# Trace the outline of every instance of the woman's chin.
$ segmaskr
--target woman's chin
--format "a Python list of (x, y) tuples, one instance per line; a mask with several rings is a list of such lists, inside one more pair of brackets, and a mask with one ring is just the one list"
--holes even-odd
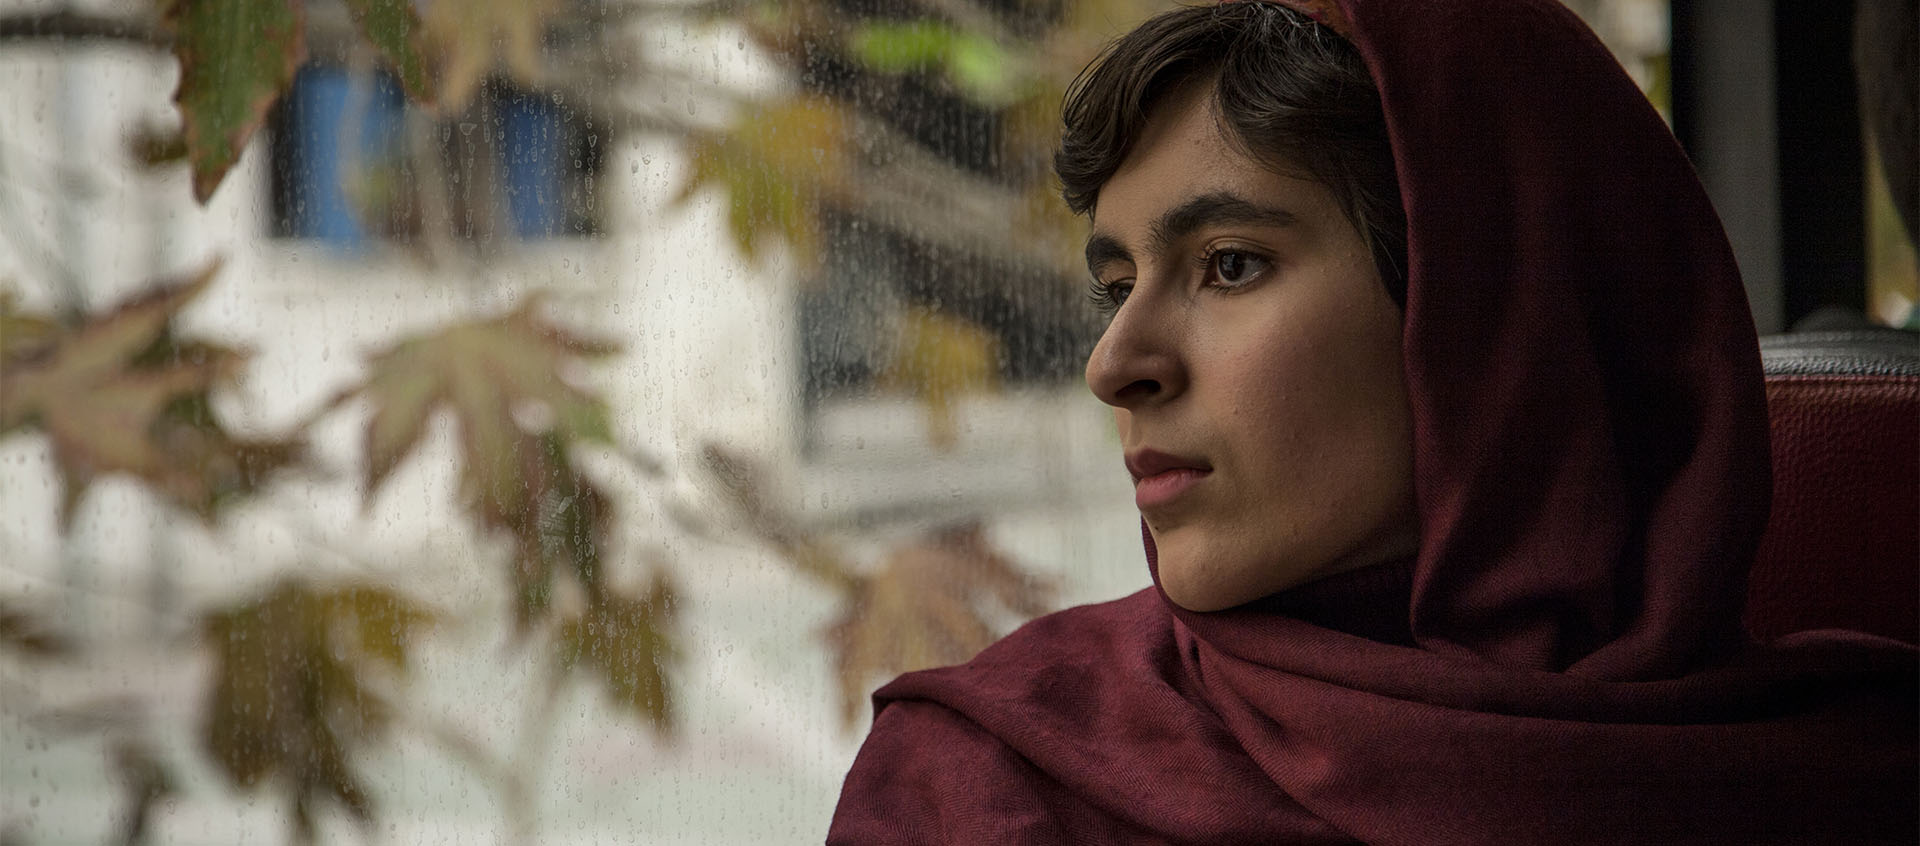
[(1230, 574), (1200, 566), (1195, 562), (1182, 560), (1180, 555), (1169, 556), (1162, 546), (1159, 558), (1159, 582), (1163, 591), (1174, 604), (1189, 611), (1198, 612), (1219, 611), (1252, 601), (1276, 590), (1250, 584), (1244, 579), (1233, 579)]

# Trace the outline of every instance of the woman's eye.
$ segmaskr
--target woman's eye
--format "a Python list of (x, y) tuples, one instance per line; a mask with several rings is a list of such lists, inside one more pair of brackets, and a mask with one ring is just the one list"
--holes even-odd
[(1252, 281), (1271, 266), (1271, 262), (1267, 259), (1252, 253), (1238, 250), (1222, 249), (1208, 252), (1206, 262), (1209, 282), (1228, 288), (1238, 287)]
[(1095, 278), (1090, 282), (1088, 295), (1089, 299), (1101, 313), (1110, 316), (1117, 311), (1130, 295), (1133, 285), (1131, 281), (1109, 282)]

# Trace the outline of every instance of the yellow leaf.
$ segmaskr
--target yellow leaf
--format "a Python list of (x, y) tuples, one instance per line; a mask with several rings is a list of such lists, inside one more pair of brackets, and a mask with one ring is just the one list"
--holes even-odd
[(674, 591), (663, 574), (658, 573), (644, 597), (631, 598), (608, 592), (589, 607), (585, 613), (562, 624), (559, 640), (560, 658), (564, 666), (589, 670), (598, 675), (609, 700), (665, 731), (673, 722), (668, 667), (679, 660), (679, 652), (664, 629), (671, 623), (676, 602)]
[(846, 148), (849, 126), (844, 114), (831, 102), (816, 98), (801, 98), (754, 110), (722, 134), (697, 136), (690, 141), (694, 167), (690, 179), (682, 188), (677, 201), (683, 202), (704, 187), (719, 187), (728, 197), (728, 226), (740, 251), (751, 257), (758, 256), (763, 241), (768, 235), (788, 242), (803, 263), (816, 261), (819, 249), (819, 203), (848, 189), (850, 167)]
[(965, 394), (991, 390), (998, 382), (998, 341), (991, 332), (961, 318), (924, 306), (914, 306), (903, 314), (894, 356), (885, 374), (888, 384), (916, 395), (926, 405), (929, 440), (942, 449), (952, 448), (958, 439), (956, 401)]
[(462, 111), (487, 75), (503, 68), (525, 85), (538, 85), (542, 75), (540, 55), (547, 22), (559, 6), (556, 0), (430, 0), (421, 16), (426, 43), (437, 57), (439, 107), (445, 115)]
[(288, 581), (259, 597), (207, 615), (202, 627), (204, 643), (214, 654), (214, 670), (201, 721), (201, 745), (215, 765), (237, 787), (250, 791), (269, 785), (286, 792), (295, 810), (292, 821), (296, 835), (311, 834), (314, 802), (331, 799), (363, 821), (371, 816), (371, 804), (351, 766), (352, 752), (377, 738), (388, 721), (386, 701), (362, 682), (361, 675), (375, 662), (403, 670), (409, 633), (431, 619), (426, 610), (382, 587), (361, 584), (328, 590)]

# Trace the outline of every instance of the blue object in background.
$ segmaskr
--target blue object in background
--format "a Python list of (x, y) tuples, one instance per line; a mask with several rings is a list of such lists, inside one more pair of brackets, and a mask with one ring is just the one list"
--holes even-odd
[(568, 218), (564, 197), (562, 158), (567, 146), (568, 132), (560, 107), (546, 97), (516, 93), (504, 96), (498, 101), (504, 138), (502, 157), (508, 216), (517, 235), (527, 239), (563, 236)]
[[(350, 90), (355, 81), (342, 69), (311, 65), (301, 67), (286, 98), (282, 143), (288, 144), (284, 173), (280, 174), (286, 193), (281, 211), (285, 216), (282, 233), (291, 237), (316, 239), (349, 251), (364, 249), (370, 239), (369, 230), (349, 201), (344, 188), (353, 168), (394, 167), (404, 152), (404, 99), (396, 81), (386, 73), (375, 73), (359, 114), (348, 115)], [(359, 130), (349, 139), (342, 130), (356, 122)]]

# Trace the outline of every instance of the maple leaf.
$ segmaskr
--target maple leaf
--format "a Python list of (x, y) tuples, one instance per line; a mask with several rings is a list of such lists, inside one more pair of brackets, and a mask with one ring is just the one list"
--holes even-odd
[(709, 444), (702, 452), (709, 470), (744, 514), (750, 527), (802, 572), (843, 594), (840, 614), (822, 633), (832, 656), (839, 686), (843, 727), (851, 727), (875, 677), (965, 661), (998, 636), (988, 620), (994, 605), (1025, 618), (1046, 612), (1054, 590), (1051, 583), (1028, 574), (989, 543), (982, 526), (974, 521), (940, 530), (891, 552), (877, 572), (863, 575), (850, 566), (846, 555), (831, 541), (798, 526), (767, 505), (761, 494), (761, 473), (752, 462)]
[(842, 594), (840, 613), (822, 634), (832, 656), (839, 686), (842, 728), (851, 728), (875, 678), (965, 661), (997, 637), (988, 619), (992, 604), (1027, 618), (1045, 612), (1053, 591), (1052, 584), (1028, 575), (988, 543), (982, 527), (974, 522), (949, 527), (894, 550), (874, 574), (859, 573), (839, 546), (818, 533), (806, 530), (768, 505), (762, 494), (762, 471), (751, 461), (710, 443), (702, 451), (707, 468), (746, 518), (748, 526), (800, 571)]
[(547, 22), (559, 7), (557, 0), (431, 0), (422, 18), (425, 42), (438, 59), (439, 76), (438, 91), (442, 113), (451, 114), (463, 110), (486, 76), (502, 66), (522, 83), (537, 84), (542, 75), (540, 55)]
[(763, 471), (752, 461), (715, 444), (707, 444), (702, 451), (703, 461), (708, 471), (747, 521), (748, 527), (784, 557), (802, 573), (843, 591), (851, 591), (858, 583), (858, 578), (848, 564), (846, 555), (838, 546), (812, 532), (807, 531), (766, 503), (762, 490), (764, 486)]
[(361, 33), (385, 58), (408, 95), (419, 103), (431, 103), (434, 98), (434, 80), (430, 72), (425, 28), (411, 0), (345, 0), (351, 16)]
[(175, 99), (183, 119), (185, 143), (192, 170), (196, 200), (205, 204), (262, 123), (273, 103), (286, 91), (305, 56), (304, 28), (299, 0), (163, 0), (163, 21), (174, 32), (173, 49), (181, 68)]
[(290, 820), (296, 841), (312, 841), (316, 801), (333, 800), (364, 824), (373, 816), (371, 801), (349, 762), (352, 750), (380, 736), (389, 720), (389, 704), (361, 678), (371, 668), (382, 665), (395, 672), (405, 669), (407, 644), (412, 631), (431, 622), (432, 615), (406, 598), (379, 586), (359, 585), (324, 590), (288, 580), (262, 596), (207, 615), (202, 624), (203, 642), (214, 652), (215, 664), (201, 722), (201, 744), (208, 756), (235, 786), (250, 791), (271, 784), (285, 790), (292, 809)]
[(766, 504), (761, 470), (751, 461), (712, 444), (702, 450), (708, 470), (746, 518), (747, 525), (799, 571), (842, 594), (840, 614), (823, 632), (840, 686), (843, 726), (850, 728), (874, 678), (964, 661), (997, 637), (987, 619), (992, 601), (1018, 615), (1030, 617), (1044, 612), (1053, 590), (1051, 584), (1023, 573), (1015, 563), (992, 548), (978, 522), (946, 528), (892, 551), (876, 573), (859, 573), (841, 547), (819, 533), (804, 528)]
[(824, 632), (840, 685), (842, 727), (851, 727), (876, 678), (966, 661), (998, 636), (986, 620), (988, 600), (1028, 618), (1045, 612), (1053, 590), (1050, 584), (1022, 572), (1012, 561), (990, 546), (979, 523), (969, 523), (936, 532), (892, 552), (877, 573), (859, 579), (836, 619)]
[(679, 659), (679, 653), (664, 629), (672, 620), (677, 602), (675, 592), (664, 573), (657, 572), (644, 597), (630, 598), (608, 591), (579, 616), (562, 623), (558, 638), (558, 658), (562, 667), (592, 670), (599, 676), (608, 698), (665, 731), (673, 722), (667, 667)]
[(0, 599), (0, 645), (27, 657), (45, 659), (65, 657), (77, 652), (77, 646), (71, 638), (56, 627), (51, 620), (24, 607), (25, 603), (17, 603), (11, 599)]
[(819, 251), (817, 202), (847, 190), (850, 169), (847, 148), (849, 122), (836, 105), (820, 98), (800, 98), (755, 110), (721, 134), (697, 134), (689, 140), (692, 172), (674, 202), (683, 203), (707, 185), (722, 187), (728, 198), (728, 228), (738, 248), (749, 257), (757, 256), (767, 234), (787, 241), (805, 263), (816, 259)]
[(602, 493), (570, 460), (568, 447), (555, 433), (522, 437), (512, 454), (518, 474), (497, 479), (490, 488), (469, 477), (463, 487), (470, 501), (476, 503), (484, 525), (509, 532), (516, 544), (512, 576), (516, 603), (516, 623), (522, 631), (549, 605), (554, 572), (568, 572), (585, 592), (589, 602), (599, 601), (603, 592), (599, 550), (605, 544), (610, 507)]
[(518, 622), (523, 626), (546, 607), (552, 572), (560, 564), (570, 567), (590, 596), (599, 590), (598, 549), (603, 542), (608, 508), (604, 495), (571, 462), (570, 447), (577, 443), (613, 443), (605, 405), (599, 398), (569, 384), (562, 374), (578, 359), (610, 355), (617, 346), (578, 338), (538, 318), (537, 300), (532, 299), (500, 318), (458, 324), (404, 340), (370, 358), (368, 380), (355, 391), (373, 405), (366, 436), (365, 495), (369, 504), (390, 472), (416, 448), (431, 417), (444, 410), (454, 416), (462, 457), (460, 484), (463, 498), (483, 527), (510, 533), (517, 543), (512, 573)]
[(63, 481), (59, 523), (68, 526), (76, 504), (96, 477), (110, 473), (130, 474), (162, 495), (210, 520), (221, 503), (254, 490), (271, 471), (298, 461), (304, 451), (297, 440), (247, 440), (228, 435), (211, 414), (207, 393), (236, 376), (247, 357), (241, 352), (212, 344), (178, 341), (167, 331), (172, 318), (208, 285), (220, 266), (217, 261), (186, 280), (159, 286), (69, 328), (49, 319), (15, 313), (9, 303), (0, 303), (7, 339), (0, 347), (0, 435), (31, 426), (48, 434)]
[(109, 751), (110, 768), (123, 788), (123, 806), (120, 842), (134, 844), (147, 843), (155, 814), (164, 800), (180, 795), (178, 780), (153, 743), (143, 738), (124, 736), (112, 740)]
[(306, 456), (306, 444), (298, 438), (243, 438), (229, 433), (213, 416), (209, 394), (199, 392), (174, 399), (148, 432), (149, 439), (168, 456), (169, 471), (153, 483), (156, 488), (206, 521), (212, 521), (223, 506), (253, 493), (278, 470), (299, 464)]
[(998, 377), (998, 341), (992, 333), (959, 317), (923, 305), (908, 309), (902, 319), (894, 356), (883, 378), (891, 385), (911, 392), (926, 406), (929, 441), (937, 448), (947, 451), (958, 443), (957, 402), (964, 394), (988, 390), (996, 385)]
[(41, 355), (57, 341), (62, 332), (59, 322), (45, 316), (21, 313), (15, 295), (11, 290), (0, 290), (0, 362), (22, 361)]

